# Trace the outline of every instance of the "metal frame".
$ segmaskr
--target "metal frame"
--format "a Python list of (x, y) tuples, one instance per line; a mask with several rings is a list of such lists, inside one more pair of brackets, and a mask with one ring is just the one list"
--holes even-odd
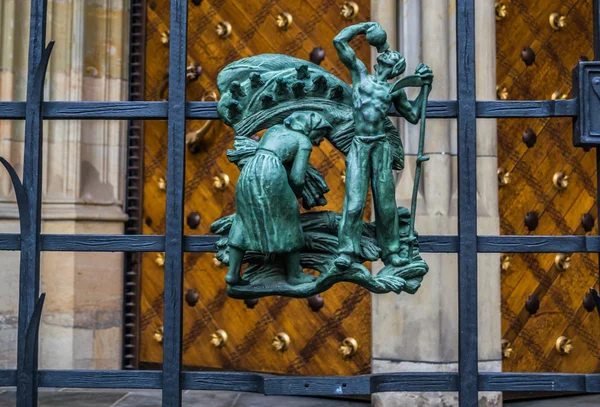
[[(537, 117), (578, 117), (577, 99), (550, 101), (475, 101), (474, 0), (457, 0), (457, 44), (458, 100), (428, 103), (428, 118), (458, 118), (459, 206), (459, 236), (420, 236), (421, 251), (459, 253), (459, 373), (410, 373), (376, 374), (351, 377), (297, 377), (244, 373), (182, 371), (181, 356), (183, 286), (182, 260), (184, 252), (214, 252), (216, 236), (183, 236), (183, 203), (185, 159), (185, 119), (218, 119), (215, 102), (186, 102), (185, 71), (186, 63), (187, 0), (171, 0), (169, 88), (169, 102), (43, 102), (43, 82), (52, 44), (45, 48), (46, 0), (32, 0), (27, 102), (0, 102), (0, 119), (22, 119), (26, 120), (23, 185), (7, 161), (0, 161), (8, 170), (14, 185), (20, 213), (21, 234), (0, 234), (0, 250), (21, 250), (17, 370), (0, 370), (0, 386), (17, 386), (17, 406), (37, 406), (37, 387), (99, 388), (154, 388), (163, 390), (162, 406), (181, 406), (183, 389), (244, 391), (275, 395), (366, 395), (378, 392), (459, 391), (460, 407), (477, 407), (478, 391), (505, 391), (600, 392), (600, 374), (478, 373), (477, 334), (477, 254), (484, 252), (600, 252), (600, 236), (477, 236), (476, 223), (476, 118)], [(37, 370), (37, 336), (44, 295), (39, 296), (40, 251), (144, 252), (149, 251), (165, 251), (164, 360), (162, 371), (115, 371)], [(165, 236), (124, 235), (42, 235), (40, 231), (42, 155), (42, 123), (44, 119), (75, 119), (168, 120), (168, 139), (167, 224)], [(600, 0), (594, 0), (594, 48), (597, 60), (600, 56)]]

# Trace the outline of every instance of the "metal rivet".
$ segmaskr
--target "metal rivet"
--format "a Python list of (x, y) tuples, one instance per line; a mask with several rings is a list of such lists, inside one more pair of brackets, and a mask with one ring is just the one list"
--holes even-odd
[(288, 349), (291, 342), (291, 340), (289, 336), (284, 332), (279, 332), (274, 338), (272, 342), (272, 346), (278, 351), (284, 352)]
[(339, 349), (340, 352), (344, 358), (350, 358), (355, 355), (358, 351), (359, 346), (357, 342), (354, 338), (348, 337), (343, 340), (343, 341)]
[(498, 85), (496, 87), (497, 97), (498, 99), (503, 100), (507, 100), (509, 96), (507, 87)]
[(163, 343), (164, 333), (164, 326), (159, 326), (161, 327), (156, 328), (153, 334), (153, 338), (157, 343), (161, 344)]
[(507, 359), (511, 357), (513, 352), (512, 344), (508, 340), (504, 339), (501, 341), (502, 351), (502, 355), (503, 359)]
[(252, 309), (258, 304), (259, 300), (258, 298), (254, 298), (250, 299), (245, 299), (244, 302), (247, 308)]
[(145, 220), (145, 224), (149, 227), (151, 227), (153, 223), (153, 221), (150, 217), (146, 217)]
[(560, 353), (564, 355), (566, 355), (570, 353), (573, 349), (572, 341), (568, 338), (564, 336), (560, 336), (556, 341), (555, 346), (556, 350)]
[(185, 300), (189, 306), (194, 306), (198, 303), (199, 299), (199, 294), (196, 290), (192, 289), (190, 289), (186, 292), (185, 299)]
[(511, 262), (511, 257), (508, 255), (502, 255), (501, 258), (501, 269), (502, 271), (506, 271), (510, 268)]
[(530, 66), (535, 62), (536, 56), (533, 50), (528, 46), (526, 48), (525, 46), (521, 52), (521, 58), (526, 65)]
[(583, 56), (580, 56), (579, 60), (583, 62), (588, 61), (589, 61), (589, 57), (585, 55), (581, 55)]
[(219, 175), (213, 177), (213, 187), (218, 190), (220, 191), (224, 191), (229, 186), (230, 180), (228, 175), (224, 173), (217, 174)]
[(560, 191), (566, 189), (569, 184), (569, 176), (565, 174), (562, 172), (558, 172), (554, 174), (553, 179), (553, 183), (556, 189)]
[(194, 81), (198, 79), (202, 72), (202, 67), (199, 63), (195, 62), (186, 67), (186, 77), (188, 82), (190, 82)]
[(551, 100), (563, 100), (567, 99), (568, 95), (560, 91), (555, 91), (551, 96)]
[(219, 37), (224, 39), (230, 36), (232, 32), (232, 27), (230, 23), (226, 21), (221, 21), (223, 22), (219, 22), (216, 26), (216, 32)]
[(550, 13), (549, 20), (550, 26), (551, 26), (553, 30), (558, 31), (565, 27), (566, 27), (566, 16), (560, 15), (559, 13), (555, 12), (551, 14)]
[(196, 6), (200, 6), (202, 4), (203, 0), (192, 0), (192, 4), (194, 4)]
[(505, 186), (509, 184), (510, 180), (510, 174), (508, 171), (501, 167), (502, 168), (498, 168), (497, 173), (499, 186)]
[(289, 29), (293, 22), (293, 18), (291, 14), (287, 12), (283, 12), (276, 16), (276, 24), (279, 29), (283, 31)]
[(523, 142), (527, 145), (528, 149), (534, 146), (537, 140), (537, 136), (535, 132), (531, 128), (527, 128), (523, 134), (522, 138)]
[(165, 45), (169, 44), (170, 37), (170, 33), (169, 30), (168, 30), (161, 32), (161, 36), (160, 39), (161, 43)]
[(167, 184), (165, 179), (163, 177), (159, 177), (156, 184), (159, 190), (164, 191), (166, 191)]
[(526, 215), (524, 219), (525, 226), (527, 227), (529, 231), (533, 231), (538, 227), (539, 221), (538, 215), (535, 211), (531, 211), (526, 214)]
[(583, 303), (582, 303), (584, 308), (587, 312), (591, 312), (595, 309), (596, 305), (595, 301), (592, 294), (591, 293), (587, 293), (584, 298)]
[(149, 6), (151, 10), (155, 10), (157, 5), (155, 1), (152, 1)]
[(560, 253), (555, 256), (554, 263), (555, 265), (559, 271), (563, 271), (567, 270), (570, 267), (571, 257), (563, 253)]
[(588, 213), (587, 213), (582, 216), (581, 223), (581, 225), (587, 233), (588, 232), (589, 232), (593, 229), (595, 221), (593, 217), (593, 216)]
[(318, 294), (312, 296), (307, 299), (309, 307), (310, 307), (313, 312), (318, 312), (324, 305), (324, 300), (322, 296)]
[(154, 261), (156, 265), (160, 267), (164, 267), (165, 261), (165, 254), (163, 253), (158, 253)]
[(500, 1), (496, 1), (495, 4), (495, 12), (496, 20), (498, 21), (502, 20), (507, 17), (508, 13), (506, 4)]
[(532, 295), (530, 296), (529, 296), (526, 302), (525, 307), (526, 309), (529, 313), (531, 315), (535, 314), (538, 310), (540, 306), (540, 304), (539, 300), (536, 295)]
[(221, 348), (225, 346), (227, 342), (228, 338), (227, 334), (224, 330), (220, 329), (219, 329), (212, 334), (211, 335), (211, 339), (210, 343), (217, 348)]
[(320, 65), (325, 58), (325, 52), (323, 48), (321, 47), (314, 47), (309, 56), (310, 61), (318, 65)]
[(340, 15), (341, 15), (347, 20), (352, 20), (356, 18), (359, 12), (359, 8), (358, 4), (353, 1), (345, 1), (343, 5), (341, 7)]
[(186, 219), (187, 224), (191, 229), (195, 229), (199, 226), (201, 219), (201, 217), (199, 213), (194, 211), (189, 213)]
[(213, 266), (217, 267), (218, 268), (222, 268), (226, 266), (217, 258), (217, 255), (215, 255), (212, 260)]

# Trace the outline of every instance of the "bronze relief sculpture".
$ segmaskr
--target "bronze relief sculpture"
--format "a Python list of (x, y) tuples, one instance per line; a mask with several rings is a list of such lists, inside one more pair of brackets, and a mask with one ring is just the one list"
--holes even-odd
[[(351, 87), (318, 65), (284, 55), (265, 54), (240, 60), (227, 66), (219, 75), (217, 84), (222, 95), (217, 107), (221, 119), (236, 131), (234, 149), (228, 151), (228, 159), (237, 165), (241, 172), (236, 188), (236, 213), (213, 222), (211, 231), (222, 236), (217, 245), (217, 259), (230, 266), (226, 279), (229, 295), (236, 298), (256, 298), (269, 295), (307, 297), (322, 292), (339, 281), (355, 282), (376, 293), (401, 292), (415, 293), (428, 269), (419, 252), (414, 217), (421, 164), (428, 159), (422, 154), (426, 105), (433, 78), (432, 69), (420, 63), (413, 75), (407, 75), (394, 82), (389, 81), (405, 73), (405, 58), (398, 52), (389, 50), (386, 33), (378, 23), (368, 22), (347, 27), (335, 37), (334, 44), (340, 59), (350, 71), (353, 83)], [(327, 204), (325, 196), (329, 189), (321, 173), (309, 163), (312, 147), (319, 144), (324, 138), (346, 156), (346, 191), (342, 214), (326, 211), (300, 212), (299, 201), (308, 210)], [(387, 115), (391, 105), (410, 123), (422, 123), (411, 211), (396, 205), (393, 172), (404, 168), (404, 154), (399, 134)], [(379, 53), (373, 75), (369, 73), (348, 43), (355, 37), (362, 34)], [(369, 184), (373, 190), (375, 222), (363, 222)], [(381, 259), (386, 266), (374, 276), (361, 263)], [(410, 102), (403, 89), (407, 87), (418, 87), (422, 89), (416, 100)], [(259, 142), (250, 138), (255, 132), (267, 129)], [(319, 276), (305, 273), (304, 269), (315, 270)]]

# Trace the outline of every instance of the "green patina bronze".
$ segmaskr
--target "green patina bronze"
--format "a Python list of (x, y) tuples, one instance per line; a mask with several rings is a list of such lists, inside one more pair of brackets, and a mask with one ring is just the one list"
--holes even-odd
[[(368, 22), (347, 27), (335, 37), (334, 44), (340, 59), (350, 71), (353, 83), (351, 87), (318, 65), (284, 55), (265, 54), (240, 60), (227, 66), (218, 76), (218, 86), (222, 96), (217, 107), (220, 118), (236, 131), (234, 149), (228, 151), (228, 159), (237, 165), (241, 172), (236, 188), (236, 213), (213, 222), (211, 231), (222, 236), (218, 243), (217, 259), (230, 266), (226, 278), (229, 295), (236, 298), (255, 298), (271, 295), (306, 297), (319, 293), (342, 281), (357, 283), (375, 293), (402, 292), (415, 293), (428, 269), (419, 252), (414, 217), (421, 164), (428, 159), (423, 153), (425, 109), (433, 78), (432, 69), (420, 63), (413, 75), (407, 75), (394, 82), (389, 81), (405, 73), (405, 58), (398, 52), (389, 50), (386, 33), (378, 23)], [(306, 210), (325, 205), (328, 187), (322, 174), (309, 163), (312, 147), (325, 139), (346, 156), (346, 191), (342, 214), (326, 211), (300, 212), (299, 199)], [(404, 152), (399, 134), (387, 115), (392, 103), (401, 116), (413, 124), (422, 122), (411, 210), (396, 205), (393, 172), (404, 168)], [(379, 53), (373, 75), (369, 73), (348, 43), (362, 34)], [(362, 221), (369, 185), (372, 189), (375, 222)], [(362, 262), (382, 260), (385, 265), (374, 277)], [(418, 87), (422, 89), (416, 100), (410, 102), (403, 89), (407, 87)], [(268, 129), (258, 143), (249, 137), (262, 129)], [(317, 271), (317, 276), (305, 273), (305, 269)]]

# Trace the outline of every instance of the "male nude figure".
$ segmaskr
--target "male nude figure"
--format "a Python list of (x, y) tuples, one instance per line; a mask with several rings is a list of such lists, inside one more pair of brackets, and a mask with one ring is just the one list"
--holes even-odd
[[(409, 101), (403, 89), (394, 89), (394, 84), (387, 81), (404, 73), (406, 66), (404, 57), (398, 51), (390, 51), (385, 32), (378, 23), (368, 22), (350, 26), (342, 30), (333, 40), (340, 59), (350, 71), (352, 79), (355, 128), (355, 136), (346, 159), (346, 186), (344, 208), (339, 230), (339, 254), (335, 261), (336, 265), (342, 269), (349, 268), (356, 260), (360, 252), (360, 240), (362, 232), (362, 218), (366, 203), (369, 181), (371, 181), (375, 212), (377, 236), (378, 243), (382, 250), (381, 258), (386, 265), (402, 266), (405, 261), (399, 256), (400, 247), (397, 209), (395, 199), (395, 189), (392, 170), (392, 147), (386, 139), (384, 127), (389, 107), (393, 103), (402, 117), (414, 124), (418, 123), (420, 116), (419, 108), (425, 95), (423, 90), (414, 102)], [(366, 66), (357, 57), (349, 42), (359, 34), (365, 34), (370, 45), (375, 46), (379, 53), (373, 75), (368, 74)], [(431, 84), (433, 77), (431, 69), (420, 63), (415, 73), (420, 86)]]

